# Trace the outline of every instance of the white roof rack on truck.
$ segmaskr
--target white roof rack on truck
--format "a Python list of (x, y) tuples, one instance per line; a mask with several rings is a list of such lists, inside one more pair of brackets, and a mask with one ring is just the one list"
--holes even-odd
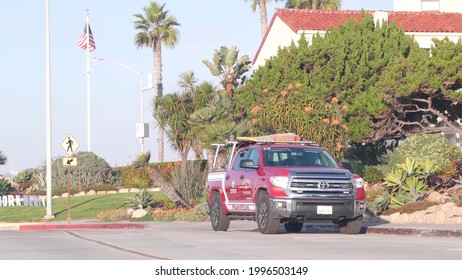
[(253, 144), (299, 144), (303, 145), (320, 146), (312, 141), (302, 141), (298, 135), (291, 133), (284, 133), (282, 134), (276, 134), (263, 136), (251, 137), (237, 137), (231, 141), (227, 142), (238, 142), (242, 146)]

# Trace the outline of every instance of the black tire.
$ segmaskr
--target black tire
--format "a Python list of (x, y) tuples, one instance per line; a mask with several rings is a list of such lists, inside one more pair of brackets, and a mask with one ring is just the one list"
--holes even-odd
[(229, 227), (230, 223), (230, 219), (224, 214), (220, 197), (220, 195), (218, 192), (214, 192), (212, 196), (211, 206), (210, 213), (210, 218), (212, 226), (212, 228), (216, 231), (227, 231)]
[(297, 233), (301, 231), (303, 227), (303, 223), (295, 222), (289, 222), (284, 224), (285, 230), (289, 233)]
[(342, 234), (357, 234), (361, 232), (363, 221), (360, 219), (356, 219), (358, 220), (351, 220), (343, 221), (338, 224), (339, 225), (339, 229)]
[(275, 216), (271, 211), (269, 196), (266, 192), (259, 192), (257, 199), (257, 208), (256, 217), (259, 231), (263, 234), (276, 234), (278, 231), (280, 223), (280, 219), (275, 218)]

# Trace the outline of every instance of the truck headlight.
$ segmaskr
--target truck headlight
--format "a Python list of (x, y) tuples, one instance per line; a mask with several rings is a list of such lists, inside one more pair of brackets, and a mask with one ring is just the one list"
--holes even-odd
[(271, 176), (270, 179), (271, 184), (277, 187), (282, 188), (287, 188), (288, 184), (288, 177), (278, 176)]
[(359, 178), (354, 178), (353, 181), (355, 189), (363, 188), (364, 186), (364, 180), (362, 178), (358, 177)]

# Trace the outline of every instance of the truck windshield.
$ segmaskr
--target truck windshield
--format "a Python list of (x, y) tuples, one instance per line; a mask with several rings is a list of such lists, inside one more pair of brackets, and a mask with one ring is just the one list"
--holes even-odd
[(327, 151), (323, 150), (308, 148), (287, 148), (280, 147), (282, 148), (266, 148), (263, 150), (264, 156), (264, 165), (267, 166), (307, 167), (317, 167), (340, 168), (337, 162)]

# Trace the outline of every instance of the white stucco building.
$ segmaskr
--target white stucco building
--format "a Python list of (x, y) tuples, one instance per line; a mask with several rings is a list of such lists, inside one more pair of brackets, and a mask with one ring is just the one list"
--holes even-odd
[(404, 11), (423, 12), (427, 11), (440, 12), (462, 12), (462, 0), (393, 0), (393, 7), (394, 11)]
[[(279, 47), (286, 47), (290, 45), (292, 41), (297, 42), (304, 33), (309, 42), (313, 35), (318, 34), (323, 35), (329, 26), (337, 27), (340, 23), (344, 23), (351, 18), (360, 22), (362, 11), (354, 10), (329, 10), (287, 9), (276, 9), (269, 26), (267, 33), (263, 39), (253, 59), (253, 64), (255, 69), (263, 65), (269, 57), (276, 55)], [(366, 13), (374, 16), (375, 20), (395, 21), (399, 27), (404, 29), (405, 34), (413, 36), (421, 48), (430, 49), (432, 45), (432, 38), (444, 39), (446, 37), (455, 42), (462, 38), (462, 13), (422, 12), (396, 11), (366, 11)], [(462, 0), (457, 0), (460, 4), (462, 6)], [(408, 2), (403, 0), (396, 2)]]

